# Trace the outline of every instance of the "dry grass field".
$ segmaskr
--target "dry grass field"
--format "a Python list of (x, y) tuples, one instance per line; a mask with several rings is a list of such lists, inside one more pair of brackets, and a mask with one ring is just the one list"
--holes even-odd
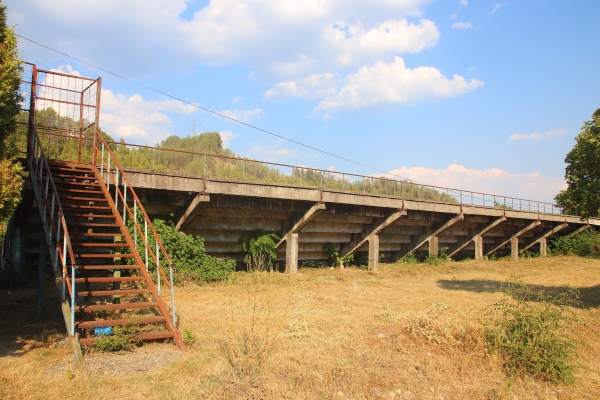
[[(200, 286), (190, 285), (180, 288), (177, 293), (180, 327), (191, 344), (187, 352), (181, 353), (171, 344), (148, 345), (126, 354), (106, 354), (94, 352), (87, 355), (88, 368), (84, 370), (73, 370), (70, 349), (60, 340), (62, 329), (58, 307), (53, 307), (44, 321), (36, 322), (34, 316), (35, 297), (27, 297), (33, 290), (2, 291), (0, 300), (0, 399), (77, 397), (83, 399), (502, 399), (600, 399), (600, 260), (565, 257), (517, 261), (449, 262), (436, 266), (427, 265), (383, 264), (376, 276), (361, 268), (334, 269), (302, 269), (299, 275), (237, 273), (230, 282)], [(506, 297), (498, 288), (516, 276), (535, 289), (553, 293), (560, 292), (567, 285), (580, 290), (582, 305), (572, 309), (580, 321), (570, 327), (577, 342), (579, 367), (573, 383), (555, 385), (528, 377), (508, 378), (503, 370), (501, 357), (489, 352), (483, 342), (481, 321), (489, 311), (486, 307)]]

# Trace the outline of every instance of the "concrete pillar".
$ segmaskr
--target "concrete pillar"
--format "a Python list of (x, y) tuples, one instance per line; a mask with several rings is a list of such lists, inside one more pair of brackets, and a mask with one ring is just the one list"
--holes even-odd
[(541, 257), (547, 257), (547, 239), (546, 237), (542, 237), (540, 240), (540, 253)]
[(438, 256), (439, 250), (439, 240), (438, 236), (431, 236), (428, 241), (429, 243), (429, 255), (430, 257), (434, 257)]
[(376, 234), (371, 234), (368, 239), (369, 243), (368, 266), (368, 271), (374, 273), (378, 272), (379, 254), (379, 236)]
[(45, 277), (46, 255), (48, 251), (48, 247), (45, 236), (43, 229), (39, 235), (39, 243), (38, 266), (38, 279), (37, 302), (36, 316), (39, 320), (43, 317), (45, 309)]
[(514, 261), (518, 260), (519, 252), (519, 241), (518, 237), (515, 237), (511, 238), (511, 259)]
[(286, 264), (285, 273), (294, 274), (298, 272), (298, 233), (288, 233), (286, 241)]
[(473, 240), (475, 245), (475, 260), (479, 261), (483, 260), (483, 236), (481, 235), (476, 235)]

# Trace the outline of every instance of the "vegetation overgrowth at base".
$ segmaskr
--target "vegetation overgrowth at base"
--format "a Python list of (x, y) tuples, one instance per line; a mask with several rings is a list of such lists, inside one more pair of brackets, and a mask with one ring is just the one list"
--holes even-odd
[(574, 256), (573, 255), (584, 257), (600, 257), (600, 232), (596, 232), (594, 228), (591, 228), (571, 238), (559, 237), (553, 240), (550, 247), (550, 253), (553, 255)]
[[(206, 253), (203, 239), (198, 236), (185, 234), (176, 230), (173, 222), (157, 218), (153, 220), (153, 224), (159, 237), (171, 259), (174, 269), (174, 284), (181, 284), (188, 282), (200, 283), (227, 279), (235, 269), (236, 260), (215, 257)], [(144, 257), (145, 253), (144, 244), (140, 239), (137, 251)], [(130, 218), (127, 222), (130, 234), (134, 237), (134, 227)], [(156, 264), (150, 258), (149, 263), (149, 270), (156, 270)], [(149, 233), (148, 243), (155, 243), (154, 235)], [(140, 213), (138, 220), (143, 220)]]
[[(436, 264), (381, 263), (378, 275), (367, 274), (367, 270), (353, 267), (342, 269), (301, 269), (299, 274), (235, 272), (227, 281), (202, 285), (188, 284), (178, 289), (177, 298), (181, 329), (196, 342), (176, 360), (145, 370), (133, 361), (129, 367), (120, 361), (122, 356), (91, 353), (88, 357), (89, 364), (105, 362), (100, 374), (74, 370), (69, 347), (47, 339), (52, 334), (38, 324), (13, 324), (13, 318), (27, 319), (27, 306), (35, 307), (35, 302), (24, 301), (18, 312), (7, 309), (6, 315), (11, 324), (0, 324), (0, 348), (6, 356), (0, 358), (0, 398), (36, 398), (63, 397), (74, 392), (85, 398), (106, 399), (118, 397), (236, 399), (259, 398), (349, 399), (356, 398), (425, 399), (488, 399), (521, 398), (558, 399), (597, 399), (600, 394), (600, 259), (573, 257), (553, 257), (517, 261), (448, 262)], [(579, 302), (563, 306), (578, 322), (565, 326), (574, 341), (579, 368), (573, 371), (574, 382), (556, 384), (525, 374), (509, 374), (501, 353), (489, 350), (484, 339), (485, 328), (481, 323), (495, 303), (516, 301), (506, 289), (516, 275), (532, 292), (555, 296), (569, 292), (565, 285), (579, 291)], [(546, 305), (536, 295), (525, 301), (529, 306), (542, 308)], [(146, 355), (144, 346), (131, 352), (132, 359)], [(56, 327), (62, 324), (60, 313), (56, 313)]]

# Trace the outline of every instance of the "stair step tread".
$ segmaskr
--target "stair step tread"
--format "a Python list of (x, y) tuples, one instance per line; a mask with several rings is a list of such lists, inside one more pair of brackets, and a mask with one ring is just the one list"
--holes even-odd
[(93, 201), (108, 202), (105, 197), (91, 198), (87, 197), (71, 196), (61, 196), (61, 202), (64, 201)]
[(76, 194), (80, 193), (85, 194), (95, 194), (104, 197), (104, 193), (98, 190), (88, 189), (74, 189), (68, 188), (70, 189), (65, 188), (61, 188), (62, 193), (65, 194)]
[(149, 317), (137, 318), (132, 318), (114, 319), (104, 320), (84, 321), (76, 322), (76, 328), (80, 329), (84, 329), (97, 327), (116, 326), (136, 325), (149, 324), (162, 323), (166, 321), (166, 318), (159, 316), (147, 316)]
[(74, 226), (95, 227), (120, 227), (120, 225), (118, 224), (112, 223), (100, 223), (94, 222), (80, 221), (78, 222), (71, 222), (68, 224)]
[(114, 253), (110, 254), (100, 253), (82, 253), (75, 251), (74, 250), (74, 254), (76, 258), (127, 258), (134, 257), (134, 254), (122, 253)]
[(54, 173), (53, 171), (52, 175), (54, 180), (63, 181), (65, 180), (63, 179), (69, 179), (83, 181), (83, 180), (97, 182), (96, 178), (94, 174), (90, 172), (89, 175), (91, 176), (83, 176), (80, 174), (75, 174)]
[(81, 291), (77, 292), (77, 297), (87, 297), (116, 296), (137, 295), (150, 294), (153, 292), (149, 289), (124, 289), (122, 290), (97, 290)]
[(86, 204), (81, 204), (63, 203), (62, 206), (63, 206), (63, 210), (77, 210), (81, 209), (92, 210), (97, 210), (112, 211), (112, 208), (107, 206), (92, 205)]
[(85, 232), (78, 232), (80, 233), (75, 232), (71, 233), (70, 231), (70, 236), (73, 238), (84, 236), (87, 237), (107, 238), (111, 238), (117, 236), (122, 236), (120, 232), (120, 230), (118, 233), (100, 232), (93, 232), (89, 233)]
[[(150, 332), (144, 332), (137, 336), (138, 340), (144, 341), (155, 340), (159, 340), (173, 338), (174, 334), (169, 331), (154, 331)], [(87, 338), (83, 338), (79, 339), (80, 344), (84, 346), (89, 346), (93, 345), (98, 338), (94, 337), (89, 337)]]
[(116, 218), (112, 213), (110, 214), (87, 213), (64, 213), (64, 216), (68, 218), (84, 218), (105, 219), (116, 219)]
[(84, 187), (88, 186), (89, 187), (98, 187), (102, 186), (98, 183), (93, 183), (77, 182), (73, 181), (55, 180), (55, 184), (58, 186), (67, 186)]
[(82, 243), (76, 242), (71, 241), (71, 246), (76, 247), (128, 247), (130, 246), (126, 243), (122, 242), (123, 243), (115, 243), (111, 242), (107, 243), (105, 242), (101, 243), (87, 242)]
[(127, 282), (138, 282), (145, 281), (145, 278), (140, 276), (136, 276), (132, 277), (94, 277), (76, 278), (76, 283), (106, 283)]
[(133, 302), (131, 303), (113, 303), (103, 304), (81, 305), (75, 305), (75, 312), (87, 312), (102, 311), (125, 310), (131, 309), (154, 308), (158, 308), (158, 302)]
[(139, 265), (84, 265), (82, 266), (77, 266), (76, 270), (116, 270), (135, 269), (139, 269)]

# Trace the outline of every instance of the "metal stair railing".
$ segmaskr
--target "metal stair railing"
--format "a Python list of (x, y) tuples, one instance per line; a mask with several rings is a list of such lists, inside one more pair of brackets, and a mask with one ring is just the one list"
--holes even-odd
[(48, 247), (54, 273), (56, 277), (60, 282), (60, 289), (63, 313), (69, 336), (74, 350), (75, 360), (78, 365), (83, 364), (83, 359), (80, 346), (75, 332), (76, 278), (76, 267), (75, 258), (62, 207), (52, 174), (38, 135), (33, 123), (31, 123), (28, 139), (28, 155), (27, 160), (30, 177), (40, 214), (42, 226)]
[[(126, 228), (128, 220), (133, 222), (133, 251), (138, 253), (152, 279), (156, 284), (159, 297), (164, 284), (170, 292), (170, 311), (173, 327), (177, 327), (177, 321), (174, 290), (174, 266), (155, 228), (117, 159), (115, 155), (102, 136), (98, 134), (94, 142), (94, 159), (93, 164), (102, 180), (108, 193), (114, 198), (114, 205)], [(139, 251), (138, 243), (143, 245), (143, 258)], [(169, 272), (168, 278), (163, 266), (168, 266)], [(131, 207), (128, 202), (132, 203)]]

